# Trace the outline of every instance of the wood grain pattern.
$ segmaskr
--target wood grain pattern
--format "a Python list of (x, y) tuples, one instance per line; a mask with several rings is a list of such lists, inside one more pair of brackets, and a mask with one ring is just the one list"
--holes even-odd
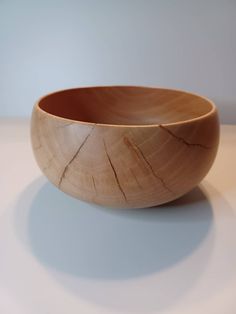
[(57, 92), (44, 97), (33, 108), (31, 130), (32, 146), (38, 165), (51, 182), (63, 191), (77, 198), (105, 206), (128, 208), (137, 208), (158, 205), (176, 199), (190, 190), (200, 182), (210, 169), (217, 152), (219, 137), (219, 123), (216, 108), (209, 100), (199, 96), (180, 91), (154, 88), (120, 86), (102, 87), (81, 88)]

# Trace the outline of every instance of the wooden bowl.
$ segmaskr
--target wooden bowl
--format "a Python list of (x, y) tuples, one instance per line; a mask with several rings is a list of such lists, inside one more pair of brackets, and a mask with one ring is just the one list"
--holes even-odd
[(158, 88), (122, 86), (79, 88), (55, 92), (40, 99), (34, 107), (32, 115), (31, 132), (33, 150), (38, 164), (42, 171), (55, 186), (67, 193), (82, 200), (105, 206), (128, 208), (136, 208), (147, 207), (161, 204), (174, 200), (192, 189), (200, 182), (210, 169), (215, 158), (218, 146), (219, 136), (219, 124), (217, 112), (214, 104), (209, 100), (203, 97), (182, 91)]

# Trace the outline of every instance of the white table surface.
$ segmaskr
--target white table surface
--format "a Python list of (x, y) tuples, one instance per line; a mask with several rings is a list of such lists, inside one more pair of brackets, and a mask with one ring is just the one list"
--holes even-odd
[(236, 126), (222, 126), (220, 148), (213, 167), (200, 186), (188, 195), (173, 203), (157, 208), (141, 210), (111, 210), (87, 204), (69, 197), (52, 186), (41, 174), (36, 164), (30, 147), (29, 130), (29, 121), (25, 120), (1, 120), (0, 121), (0, 286), (0, 314), (91, 313), (127, 313), (236, 314)]

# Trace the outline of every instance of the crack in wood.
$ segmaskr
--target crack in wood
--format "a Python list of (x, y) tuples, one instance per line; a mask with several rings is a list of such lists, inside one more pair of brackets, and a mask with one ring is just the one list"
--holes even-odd
[(142, 189), (142, 187), (139, 182), (136, 176), (134, 171), (130, 168), (130, 172), (131, 172), (136, 182), (137, 186), (141, 189)]
[(124, 198), (126, 202), (128, 201), (125, 193), (120, 183), (117, 173), (113, 164), (107, 150), (106, 144), (104, 139), (103, 138), (103, 142), (106, 155), (112, 170), (116, 181), (118, 187)]
[(93, 174), (92, 176), (92, 178), (93, 186), (96, 194), (97, 196), (97, 191), (96, 184)]
[(187, 140), (183, 138), (178, 136), (171, 131), (166, 127), (164, 127), (164, 126), (160, 124), (159, 126), (162, 130), (166, 132), (180, 142), (184, 144), (189, 147), (192, 146), (199, 147), (205, 149), (210, 149), (212, 148), (199, 143), (191, 143), (187, 141)]
[(174, 194), (174, 192), (168, 187), (163, 178), (159, 176), (153, 168), (150, 162), (149, 162), (140, 148), (139, 146), (134, 143), (130, 141), (130, 139), (126, 137), (124, 137), (124, 141), (127, 146), (135, 152), (136, 156), (145, 163), (149, 170), (155, 178), (159, 179), (158, 180), (169, 193)]
[(67, 171), (68, 171), (69, 167), (72, 163), (77, 157), (90, 136), (91, 136), (93, 129), (94, 131), (95, 126), (96, 125), (94, 125), (87, 136), (85, 138), (73, 156), (67, 164), (64, 169), (61, 175), (59, 181), (58, 185), (59, 189), (65, 176)]

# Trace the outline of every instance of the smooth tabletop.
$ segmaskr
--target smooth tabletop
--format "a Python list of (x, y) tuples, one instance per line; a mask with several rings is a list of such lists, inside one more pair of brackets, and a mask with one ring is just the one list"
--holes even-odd
[(134, 210), (124, 210), (104, 208), (85, 203), (67, 196), (49, 183), (41, 174), (32, 154), (29, 133), (29, 120), (19, 119), (0, 119), (0, 126), (0, 259), (0, 313), (15, 314), (77, 313), (90, 314), (138, 313), (187, 314), (203, 313), (212, 314), (236, 314), (236, 165), (236, 126), (222, 125), (219, 151), (214, 165), (199, 187), (177, 201), (159, 207)]

